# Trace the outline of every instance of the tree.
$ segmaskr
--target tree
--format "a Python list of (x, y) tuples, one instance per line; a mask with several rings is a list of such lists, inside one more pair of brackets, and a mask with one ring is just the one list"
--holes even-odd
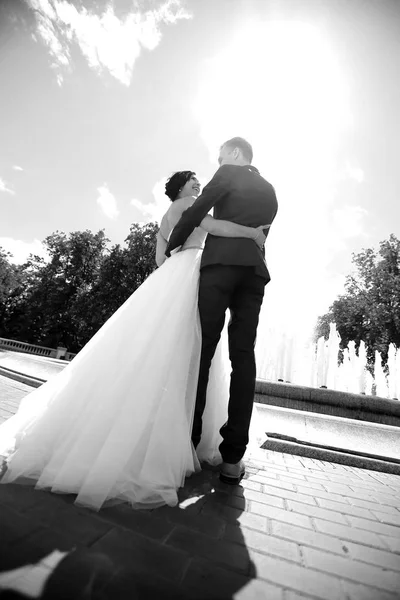
[[(11, 263), (12, 254), (6, 251), (0, 246), (0, 324), (3, 322), (11, 297), (14, 292), (20, 285), (22, 278), (22, 272), (17, 266)], [(3, 329), (0, 325), (0, 337), (4, 335)]]
[(152, 223), (143, 226), (133, 224), (125, 241), (125, 248), (117, 244), (110, 248), (103, 230), (94, 234), (88, 230), (66, 234), (58, 231), (47, 237), (43, 243), (49, 257), (48, 262), (40, 257), (31, 255), (25, 264), (18, 268), (9, 262), (9, 256), (4, 253), (0, 256), (0, 306), (1, 310), (1, 289), (6, 298), (1, 323), (1, 335), (15, 339), (51, 347), (65, 345), (71, 352), (78, 352), (105, 322), (143, 282), (156, 267), (155, 260), (156, 236), (159, 225)]
[(126, 248), (116, 245), (112, 247), (110, 251), (103, 259), (96, 283), (86, 294), (82, 294), (78, 297), (72, 309), (75, 321), (80, 332), (79, 346), (82, 347), (97, 331), (112, 314), (116, 311), (156, 268), (155, 258), (156, 238), (158, 226), (155, 222), (142, 226), (135, 224), (130, 227), (130, 232), (125, 240)]
[(365, 249), (358, 254), (353, 254), (352, 261), (355, 268), (354, 272), (346, 278), (345, 291), (331, 306), (327, 314), (319, 317), (315, 333), (317, 338), (324, 334), (325, 338), (329, 332), (329, 323), (334, 322), (341, 337), (341, 347), (345, 348), (350, 340), (354, 340), (357, 347), (362, 339), (366, 343), (368, 360), (372, 361), (377, 349), (382, 355), (385, 364), (387, 360), (389, 343), (393, 343), (398, 349), (400, 345), (400, 242), (392, 233), (389, 239), (380, 243), (379, 250)]
[(70, 348), (76, 348), (76, 332), (73, 326), (70, 313), (75, 296), (82, 290), (93, 286), (99, 271), (107, 241), (103, 231), (94, 234), (89, 231), (71, 233), (69, 236), (61, 232), (56, 232), (45, 239), (43, 243), (49, 256), (49, 262), (32, 255), (24, 266), (26, 288), (14, 300), (6, 318), (5, 328), (9, 336), (32, 343), (55, 347), (64, 343)]

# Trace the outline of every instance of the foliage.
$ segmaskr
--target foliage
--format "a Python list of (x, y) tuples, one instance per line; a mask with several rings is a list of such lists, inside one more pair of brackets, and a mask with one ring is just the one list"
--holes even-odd
[(400, 345), (400, 241), (392, 234), (389, 239), (381, 242), (378, 250), (370, 249), (365, 249), (361, 252), (353, 255), (352, 261), (355, 268), (354, 272), (346, 278), (345, 293), (335, 300), (327, 313), (318, 319), (315, 334), (316, 339), (322, 335), (327, 339), (329, 331), (329, 323), (334, 322), (341, 337), (341, 347), (345, 348), (350, 340), (354, 340), (357, 347), (362, 339), (366, 343), (368, 360), (372, 361), (376, 350), (380, 351), (385, 364), (387, 360), (389, 343), (393, 343), (398, 349)]
[(87, 230), (70, 233), (56, 232), (46, 238), (43, 243), (50, 260), (31, 255), (26, 263), (20, 267), (12, 264), (9, 256), (3, 250), (0, 254), (0, 336), (55, 348), (59, 345), (64, 345), (72, 352), (78, 352), (82, 347), (113, 313), (141, 284), (155, 268), (155, 255), (157, 224), (152, 223), (142, 226), (132, 225), (124, 247), (117, 245), (109, 248), (109, 241), (102, 230), (95, 234)]

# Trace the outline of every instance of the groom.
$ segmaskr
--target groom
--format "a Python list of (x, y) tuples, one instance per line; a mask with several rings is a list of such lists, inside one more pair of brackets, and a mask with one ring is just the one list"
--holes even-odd
[[(220, 477), (223, 482), (237, 485), (246, 471), (242, 460), (248, 441), (248, 434), (254, 400), (256, 369), (254, 349), (259, 316), (264, 294), (264, 288), (270, 279), (263, 252), (251, 239), (229, 238), (208, 235), (202, 256), (199, 289), (199, 310), (202, 333), (202, 347), (192, 437), (195, 448), (200, 443), (202, 428), (202, 416), (205, 408), (210, 366), (224, 325), (226, 309), (230, 309), (231, 317), (228, 329), (229, 343), (229, 354), (232, 367), (227, 421), (220, 430), (223, 440), (219, 448), (223, 460)], [(214, 207), (214, 218), (254, 227), (272, 223), (277, 213), (277, 202), (274, 189), (251, 164), (253, 153), (251, 145), (243, 138), (235, 137), (221, 145), (218, 162), (220, 167), (193, 205), (185, 211), (172, 232), (166, 251), (166, 255), (184, 243), (195, 227), (199, 225), (210, 209)]]

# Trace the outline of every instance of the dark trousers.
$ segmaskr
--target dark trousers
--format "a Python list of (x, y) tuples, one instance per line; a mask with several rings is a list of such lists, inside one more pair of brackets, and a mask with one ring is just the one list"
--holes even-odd
[(211, 265), (203, 268), (200, 273), (199, 298), (199, 309), (202, 332), (202, 346), (199, 376), (192, 434), (192, 440), (195, 447), (200, 443), (202, 428), (202, 416), (205, 408), (210, 366), (224, 325), (226, 309), (230, 308), (231, 318), (228, 328), (229, 344), (229, 356), (232, 366), (228, 412), (228, 420), (220, 430), (223, 440), (219, 448), (224, 462), (237, 463), (244, 455), (248, 441), (248, 434), (254, 399), (256, 372), (255, 355), (254, 351), (259, 315), (263, 299), (266, 281), (263, 277), (256, 275), (254, 267), (221, 265)]

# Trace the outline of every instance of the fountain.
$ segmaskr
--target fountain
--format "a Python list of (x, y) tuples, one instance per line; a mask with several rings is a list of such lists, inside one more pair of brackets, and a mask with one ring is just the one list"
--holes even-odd
[(388, 368), (387, 375), (382, 367), (382, 358), (380, 353), (376, 350), (373, 367), (374, 377), (367, 368), (367, 357), (365, 343), (361, 340), (357, 354), (354, 341), (349, 342), (348, 347), (343, 350), (343, 360), (339, 365), (338, 358), (340, 339), (335, 324), (331, 322), (328, 340), (321, 336), (316, 343), (299, 339), (287, 334), (281, 334), (270, 328), (264, 331), (263, 341), (257, 340), (256, 350), (257, 366), (257, 378), (271, 381), (281, 381), (303, 386), (330, 389), (358, 394), (376, 395), (385, 398), (400, 399), (400, 349), (396, 349), (392, 343), (389, 347)]

